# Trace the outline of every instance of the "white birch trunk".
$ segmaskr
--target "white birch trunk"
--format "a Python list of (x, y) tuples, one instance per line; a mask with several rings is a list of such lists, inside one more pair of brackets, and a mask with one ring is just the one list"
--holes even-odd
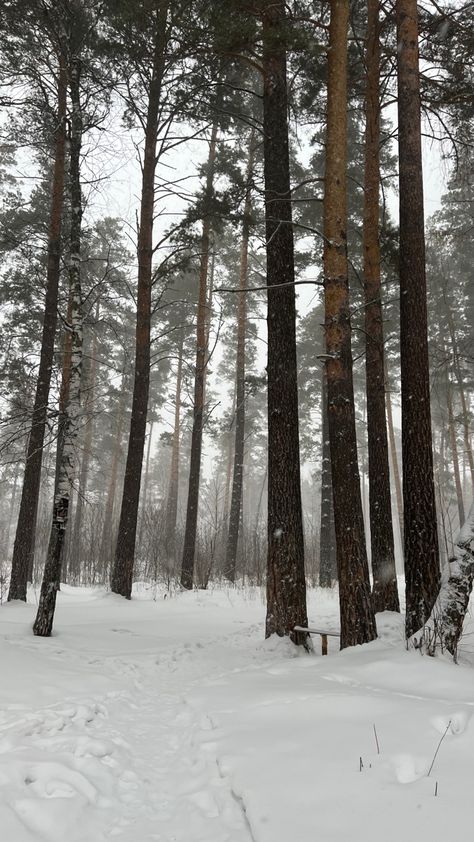
[(454, 547), (454, 554), (443, 571), (440, 591), (429, 620), (421, 630), (409, 640), (409, 644), (432, 655), (439, 651), (449, 650), (456, 663), (459, 643), (473, 585), (474, 577), (474, 554), (472, 546), (474, 541), (474, 501), (465, 522), (461, 528)]
[(68, 520), (71, 491), (75, 477), (76, 461), (76, 445), (81, 407), (81, 383), (83, 339), (83, 324), (81, 278), (81, 246), (82, 200), (80, 180), (80, 159), (82, 136), (82, 120), (80, 98), (80, 62), (76, 59), (71, 62), (69, 79), (72, 106), (71, 115), (70, 169), (71, 197), (71, 211), (69, 279), (72, 298), (71, 323), (69, 327), (72, 333), (72, 348), (68, 398), (65, 407), (64, 432), (63, 446), (58, 463), (52, 525), (37, 614), (33, 629), (35, 636), (49, 636), (52, 630), (57, 594), (60, 584), (63, 545)]

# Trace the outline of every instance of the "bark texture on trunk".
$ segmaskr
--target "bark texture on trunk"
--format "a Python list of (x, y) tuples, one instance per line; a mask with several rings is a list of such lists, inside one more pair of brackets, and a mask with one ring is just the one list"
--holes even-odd
[(234, 459), (231, 500), (227, 540), (224, 574), (229, 581), (235, 581), (239, 527), (241, 518), (244, 458), (245, 430), (245, 356), (247, 301), (245, 289), (248, 285), (248, 252), (252, 207), (251, 196), (254, 161), (255, 141), (254, 130), (252, 130), (249, 142), (249, 153), (246, 177), (246, 191), (240, 257), (239, 295), (237, 321), (236, 385), (235, 395), (236, 399)]
[(14, 545), (8, 601), (18, 599), (26, 601), (28, 573), (32, 568), (43, 450), (51, 377), (54, 355), (54, 348), (57, 320), (58, 291), (60, 270), (60, 243), (63, 208), (66, 135), (67, 83), (67, 70), (65, 53), (58, 55), (58, 99), (55, 138), (54, 165), (48, 241), (46, 289), (41, 350), (33, 413), (29, 438), (18, 520)]
[(351, 330), (349, 306), (347, 251), (347, 197), (346, 193), (347, 147), (347, 37), (349, 6), (348, 0), (332, 0), (329, 39), (327, 128), (324, 209), (324, 264), (326, 363), (328, 395), (328, 410), (336, 539), (341, 623), (341, 648), (370, 641), (376, 637), (376, 626), (371, 597), (363, 518), (357, 448), (352, 371)]
[(70, 65), (69, 80), (71, 99), (70, 166), (71, 215), (70, 234), (69, 278), (72, 301), (70, 330), (72, 338), (69, 375), (66, 374), (63, 414), (62, 441), (59, 452), (51, 532), (36, 618), (33, 627), (34, 634), (38, 636), (50, 636), (53, 625), (57, 592), (60, 586), (63, 548), (68, 519), (72, 486), (75, 475), (76, 445), (81, 407), (81, 385), (83, 329), (81, 278), (81, 252), (82, 196), (80, 178), (80, 164), (82, 141), (82, 115), (80, 97), (80, 83), (81, 63), (79, 58), (73, 58)]
[(207, 328), (208, 318), (207, 285), (211, 232), (211, 216), (209, 204), (212, 200), (218, 128), (216, 120), (212, 128), (209, 150), (205, 195), (205, 209), (201, 242), (201, 257), (199, 277), (199, 291), (197, 315), (195, 379), (194, 392), (193, 423), (191, 438), (190, 468), (184, 541), (181, 571), (181, 586), (186, 589), (191, 589), (193, 585), (198, 513), (205, 392), (205, 377), (207, 357)]
[(295, 626), (307, 627), (307, 618), (303, 528), (301, 498), (296, 345), (295, 326), (296, 316), (294, 278), (294, 251), (290, 184), (286, 60), (287, 26), (285, 3), (280, 0), (267, 0), (263, 5), (263, 83), (265, 207), (268, 299), (267, 321), (268, 335), (268, 523), (267, 592), (266, 637), (274, 633), (289, 637), (297, 644), (311, 648), (307, 633), (294, 631)]
[(327, 379), (326, 369), (324, 367), (322, 373), (321, 408), (322, 463), (321, 468), (321, 497), (319, 583), (320, 587), (330, 588), (337, 580), (336, 538), (335, 531), (331, 461), (328, 418)]
[(423, 192), (417, 4), (416, 0), (396, 0), (399, 150), (400, 260), (400, 339), (401, 361), (402, 436), (403, 492), (406, 595), (406, 633), (408, 638), (428, 620), (439, 590), (440, 579), (438, 537), (434, 482), (429, 380)]
[(392, 518), (388, 445), (385, 409), (384, 343), (379, 232), (380, 134), (380, 45), (379, 0), (368, 0), (368, 15), (366, 49), (366, 68), (367, 72), (365, 110), (366, 117), (363, 233), (366, 357), (366, 378), (368, 453), (369, 499), (371, 546), (371, 559), (373, 579), (372, 598), (375, 612), (400, 610), (397, 585)]
[(120, 519), (111, 583), (112, 591), (127, 598), (131, 598), (142, 468), (146, 431), (150, 373), (151, 290), (152, 282), (153, 229), (155, 198), (155, 178), (158, 123), (167, 39), (167, 21), (168, 5), (166, 1), (158, 3), (156, 23), (156, 37), (151, 81), (149, 88), (145, 132), (145, 145), (143, 162), (140, 217), (138, 243), (137, 324), (136, 328), (135, 369), (130, 426)]

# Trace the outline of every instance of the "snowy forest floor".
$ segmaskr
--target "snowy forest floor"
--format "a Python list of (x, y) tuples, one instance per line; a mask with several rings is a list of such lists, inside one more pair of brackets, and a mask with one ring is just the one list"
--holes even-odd
[[(404, 649), (402, 617), (392, 614), (378, 615), (379, 640), (339, 653), (337, 639), (329, 639), (329, 657), (321, 657), (319, 637), (315, 639), (315, 656), (307, 656), (282, 640), (263, 641), (265, 607), (260, 590), (210, 590), (182, 594), (170, 598), (141, 586), (131, 603), (99, 590), (62, 588), (52, 639), (34, 638), (31, 632), (36, 602), (0, 606), (0, 839), (5, 842), (100, 842), (104, 840), (179, 842), (383, 842), (464, 842), (474, 822), (474, 640), (471, 619), (465, 631), (459, 666), (444, 658), (433, 659)], [(325, 628), (337, 627), (337, 595), (316, 590), (310, 594), (310, 624)], [(445, 733), (432, 769), (428, 775), (438, 744)]]

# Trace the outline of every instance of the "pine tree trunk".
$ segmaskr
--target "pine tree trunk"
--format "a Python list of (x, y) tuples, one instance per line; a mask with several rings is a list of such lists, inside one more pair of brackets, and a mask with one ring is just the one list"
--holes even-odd
[[(245, 431), (245, 351), (246, 329), (246, 291), (241, 291), (239, 295), (237, 322), (236, 385), (236, 406), (234, 460), (231, 502), (227, 540), (224, 574), (229, 581), (235, 582), (237, 551), (242, 505), (242, 498)], [(246, 177), (246, 193), (242, 231), (242, 237), (240, 257), (240, 273), (239, 286), (240, 290), (245, 290), (248, 285), (248, 251), (252, 208), (251, 199), (255, 141), (254, 130), (252, 130), (249, 142), (249, 154)]]
[[(370, 516), (369, 508), (367, 504), (367, 474), (367, 456), (365, 442), (361, 445), (359, 437), (358, 436), (357, 441), (358, 454), (360, 451), (360, 462), (359, 466), (360, 470), (361, 494), (361, 499), (366, 543), (366, 547), (370, 539), (370, 523), (368, 523), (368, 519)], [(367, 427), (366, 399), (363, 402), (363, 408), (362, 427), (364, 431)]]
[[(61, 468), (64, 444), (68, 425), (68, 410), (73, 349), (73, 332), (72, 328), (74, 295), (75, 291), (73, 285), (75, 276), (70, 271), (69, 276), (69, 287), (68, 304), (66, 318), (66, 326), (63, 344), (63, 354), (60, 391), (58, 405), (58, 417), (56, 447), (55, 468), (53, 501), (57, 498), (61, 474)], [(31, 564), (29, 572), (29, 580), (33, 581), (33, 553), (30, 560)]]
[(321, 474), (321, 500), (319, 582), (320, 587), (330, 588), (337, 580), (336, 540), (335, 531), (330, 449), (327, 398), (327, 377), (325, 368), (323, 368), (322, 375), (321, 404), (321, 435), (322, 439)]
[(327, 123), (324, 210), (324, 252), (325, 326), (327, 361), (328, 412), (337, 554), (341, 626), (341, 648), (370, 641), (376, 637), (376, 626), (371, 597), (363, 518), (357, 450), (353, 386), (347, 255), (346, 170), (347, 166), (347, 36), (349, 5), (348, 0), (332, 0), (329, 38)]
[(71, 491), (75, 473), (76, 443), (81, 406), (80, 402), (82, 359), (83, 329), (81, 280), (81, 247), (82, 197), (80, 179), (80, 163), (82, 140), (82, 116), (80, 98), (80, 61), (73, 57), (70, 68), (71, 120), (70, 145), (70, 178), (71, 206), (69, 276), (72, 295), (71, 324), (72, 344), (69, 375), (65, 380), (63, 440), (60, 446), (58, 470), (56, 481), (52, 525), (38, 608), (33, 630), (36, 636), (50, 636), (53, 625), (57, 591), (60, 587), (63, 546), (68, 520)]
[(176, 532), (178, 505), (179, 485), (180, 443), (180, 423), (183, 353), (184, 334), (182, 330), (178, 350), (178, 365), (176, 378), (175, 399), (175, 411), (171, 459), (169, 484), (165, 520), (165, 546), (167, 557), (175, 563), (176, 557)]
[(461, 402), (463, 421), (464, 447), (470, 471), (471, 481), (471, 488), (473, 494), (474, 492), (474, 459), (471, 441), (470, 422), (469, 412), (467, 404), (465, 390), (461, 373), (458, 364), (457, 367), (457, 374), (456, 374)]
[(459, 517), (460, 529), (465, 522), (465, 514), (461, 479), (458, 454), (456, 430), (454, 420), (452, 393), (452, 387), (447, 370), (446, 370), (446, 388), (448, 416), (448, 423), (453, 469), (455, 484)]
[(119, 528), (111, 581), (112, 592), (131, 599), (139, 501), (147, 419), (150, 371), (151, 290), (152, 285), (153, 228), (155, 197), (154, 181), (156, 166), (156, 152), (158, 123), (167, 39), (167, 23), (168, 3), (163, 0), (158, 5), (158, 14), (156, 24), (156, 38), (145, 128), (145, 144), (142, 174), (142, 183), (138, 254), (137, 315), (135, 358), (135, 370), (131, 417)]
[(154, 422), (152, 419), (150, 422), (150, 428), (148, 436), (147, 449), (146, 454), (143, 486), (142, 505), (143, 513), (146, 509), (148, 495), (149, 475), (149, 471), (151, 452), (151, 446)]
[(474, 495), (474, 457), (470, 440), (470, 421), (468, 408), (465, 393), (463, 378), (459, 362), (459, 353), (456, 338), (456, 334), (454, 321), (451, 310), (445, 296), (445, 304), (448, 317), (448, 321), (452, 348), (454, 371), (458, 385), (459, 392), (461, 403), (463, 422), (464, 446), (470, 470), (472, 491)]
[(234, 389), (232, 401), (231, 423), (226, 433), (227, 443), (226, 468), (223, 507), (223, 519), (224, 529), (227, 536), (229, 513), (229, 507), (231, 488), (232, 475), (233, 457), (233, 449), (235, 442), (235, 436), (232, 435), (232, 429), (235, 421), (236, 405), (236, 398), (235, 387)]
[(404, 542), (403, 521), (403, 502), (401, 482), (398, 458), (394, 429), (392, 405), (391, 396), (388, 382), (387, 369), (385, 366), (385, 372), (386, 394), (385, 393), (387, 423), (393, 479), (394, 483), (401, 548), (403, 553)]
[(263, 584), (261, 571), (260, 558), (260, 521), (264, 491), (267, 483), (268, 475), (268, 468), (266, 467), (263, 477), (260, 490), (255, 517), (253, 536), (253, 554), (257, 577), (257, 583), (259, 587)]
[[(86, 498), (94, 428), (94, 419), (93, 414), (94, 408), (97, 361), (97, 338), (94, 332), (91, 353), (91, 366), (85, 405), (85, 412), (87, 419), (87, 423), (83, 447), (83, 452), (79, 482), (72, 534), (70, 562), (69, 569), (70, 576), (75, 583), (79, 583), (83, 544), (82, 535), (84, 500)], [(95, 318), (98, 322), (98, 311)]]
[(264, 168), (268, 302), (267, 319), (268, 341), (268, 534), (266, 635), (290, 636), (294, 643), (310, 648), (308, 633), (294, 631), (295, 626), (307, 627), (306, 589), (304, 562), (304, 544), (301, 497), (298, 406), (295, 322), (294, 253), (289, 161), (287, 80), (286, 73), (286, 20), (285, 3), (281, 0), (267, 0), (263, 5), (263, 80)]
[(211, 220), (210, 205), (212, 199), (217, 139), (217, 122), (213, 123), (209, 150), (205, 196), (205, 209), (201, 242), (201, 256), (199, 280), (199, 292), (196, 335), (196, 358), (194, 400), (189, 479), (185, 530), (181, 572), (181, 586), (186, 589), (191, 589), (193, 585), (199, 496), (204, 407), (205, 375), (207, 356), (207, 283), (210, 247)]
[(406, 596), (406, 633), (408, 637), (420, 629), (429, 617), (439, 590), (440, 577), (437, 521), (434, 483), (429, 381), (423, 192), (417, 4), (416, 0), (396, 0), (399, 148), (400, 260), (400, 322), (403, 490)]
[(464, 450), (463, 454), (462, 465), (462, 482), (463, 494), (466, 494), (467, 488), (467, 455)]
[(209, 243), (209, 249), (210, 259), (208, 292), (206, 310), (205, 341), (206, 353), (204, 369), (203, 400), (203, 407), (205, 407), (206, 401), (206, 390), (209, 370), (209, 365), (212, 354), (210, 347), (210, 336), (212, 321), (212, 314), (214, 287), (215, 265), (215, 254), (213, 237), (211, 231)]
[[(440, 480), (447, 472), (446, 445), (446, 430), (444, 424), (439, 431), (439, 445), (437, 446), (436, 430), (433, 437), (434, 473), (436, 498), (437, 500), (437, 507), (441, 514), (440, 516), (441, 524), (438, 529), (438, 535), (442, 537), (442, 541), (439, 540), (440, 562), (441, 570), (449, 555), (449, 546), (453, 544), (454, 539), (451, 518), (447, 517), (448, 507), (444, 490), (444, 483)], [(446, 524), (448, 521), (448, 529)]]
[(143, 470), (143, 482), (141, 494), (138, 535), (136, 539), (135, 551), (139, 556), (142, 546), (143, 535), (147, 524), (147, 514), (146, 516), (148, 497), (149, 472), (152, 436), (154, 423), (153, 419), (150, 423), (150, 429), (148, 435), (144, 437), (147, 442), (145, 462)]
[(379, 234), (380, 130), (380, 45), (379, 0), (368, 0), (368, 13), (366, 55), (367, 75), (365, 109), (366, 115), (363, 236), (365, 311), (367, 424), (368, 435), (369, 499), (371, 546), (371, 560), (373, 579), (372, 598), (375, 612), (400, 610), (397, 585), (392, 518), (388, 445), (385, 409), (384, 346)]
[(19, 473), (20, 468), (17, 461), (15, 468), (13, 489), (11, 494), (9, 510), (8, 521), (6, 532), (5, 542), (6, 552), (8, 555), (10, 548), (10, 541), (11, 531), (16, 502)]
[(115, 500), (117, 489), (118, 468), (122, 451), (122, 442), (124, 421), (125, 405), (125, 373), (123, 373), (122, 378), (118, 410), (117, 412), (115, 438), (112, 456), (111, 469), (106, 501), (100, 546), (99, 558), (106, 568), (112, 559), (113, 549), (113, 529)]
[(57, 117), (55, 134), (54, 164), (48, 240), (46, 292), (40, 360), (32, 419), (14, 547), (8, 600), (18, 599), (26, 601), (28, 573), (32, 568), (42, 461), (42, 455), (45, 433), (57, 321), (58, 290), (60, 271), (60, 244), (63, 204), (66, 136), (67, 80), (66, 60), (64, 53), (59, 53)]

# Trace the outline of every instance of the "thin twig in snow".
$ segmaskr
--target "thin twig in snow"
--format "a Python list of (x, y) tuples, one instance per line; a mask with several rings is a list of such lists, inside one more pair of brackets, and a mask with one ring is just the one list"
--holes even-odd
[(451, 725), (451, 721), (450, 719), (445, 730), (439, 742), (437, 747), (431, 764), (428, 772), (427, 775), (429, 777), (435, 762), (438, 753), (441, 745)]

